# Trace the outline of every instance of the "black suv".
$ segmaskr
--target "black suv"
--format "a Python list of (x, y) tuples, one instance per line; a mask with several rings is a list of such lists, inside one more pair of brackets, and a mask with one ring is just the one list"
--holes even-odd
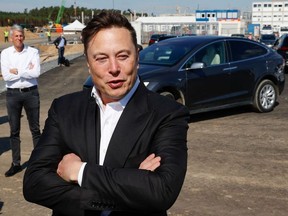
[(155, 43), (156, 42), (158, 42), (158, 39), (161, 37), (165, 36), (167, 34), (152, 34), (148, 44), (149, 46)]
[[(138, 74), (141, 79), (149, 90), (153, 91), (177, 101), (185, 105), (190, 109), (190, 114), (214, 110), (245, 105), (251, 105), (259, 112), (270, 112), (276, 106), (278, 97), (283, 91), (285, 82), (284, 63), (282, 56), (266, 46), (260, 43), (248, 39), (232, 37), (208, 36), (196, 36), (192, 37), (178, 37), (167, 39), (146, 48), (139, 53), (139, 67)], [(94, 86), (90, 76), (85, 82), (83, 87), (88, 88)]]

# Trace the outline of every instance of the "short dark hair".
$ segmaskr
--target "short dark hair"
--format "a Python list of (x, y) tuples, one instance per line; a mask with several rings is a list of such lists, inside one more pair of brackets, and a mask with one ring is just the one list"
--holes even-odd
[(134, 43), (136, 50), (137, 48), (137, 42), (136, 31), (126, 17), (115, 11), (109, 11), (103, 10), (97, 15), (93, 17), (93, 18), (82, 31), (81, 35), (82, 37), (82, 41), (84, 45), (84, 53), (87, 54), (87, 51), (88, 45), (90, 41), (100, 30), (105, 29), (111, 28), (113, 27), (126, 28), (130, 33), (133, 44)]

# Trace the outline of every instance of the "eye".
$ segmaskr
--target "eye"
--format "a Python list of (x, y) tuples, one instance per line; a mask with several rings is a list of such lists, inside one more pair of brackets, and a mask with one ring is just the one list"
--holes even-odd
[(125, 60), (130, 57), (129, 56), (128, 54), (127, 54), (121, 54), (116, 57), (120, 60)]
[(96, 62), (102, 63), (106, 62), (108, 58), (106, 57), (108, 56), (95, 56), (94, 58)]

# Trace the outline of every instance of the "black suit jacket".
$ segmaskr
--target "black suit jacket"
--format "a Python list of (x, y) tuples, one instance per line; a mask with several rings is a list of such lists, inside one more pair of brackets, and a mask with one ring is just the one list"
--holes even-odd
[[(91, 95), (91, 90), (86, 90), (61, 97), (54, 100), (51, 106), (40, 141), (32, 153), (29, 161), (29, 165), (25, 173), (23, 190), (24, 196), (27, 200), (53, 209), (53, 215), (64, 216), (99, 215), (102, 210), (112, 210), (111, 215), (138, 215), (166, 215), (166, 210), (173, 205), (182, 187), (187, 167), (187, 149), (186, 140), (189, 116), (188, 111), (185, 107), (167, 98), (147, 90), (145, 86), (141, 83), (124, 110), (121, 116), (110, 141), (103, 166), (98, 165), (98, 156), (100, 136), (99, 110), (95, 100)], [(87, 162), (83, 176), (82, 186), (64, 181), (56, 173), (57, 165), (64, 155), (71, 152), (76, 153), (83, 161)], [(161, 156), (161, 166), (153, 172), (138, 169), (141, 162), (151, 153)]]

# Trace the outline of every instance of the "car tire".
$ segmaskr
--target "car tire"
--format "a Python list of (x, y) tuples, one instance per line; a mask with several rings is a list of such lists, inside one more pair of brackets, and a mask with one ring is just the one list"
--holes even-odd
[(254, 100), (253, 105), (255, 109), (259, 112), (263, 113), (264, 112), (269, 112), (273, 110), (275, 106), (278, 96), (278, 92), (274, 83), (270, 80), (263, 80), (257, 87), (257, 88), (254, 95)]

